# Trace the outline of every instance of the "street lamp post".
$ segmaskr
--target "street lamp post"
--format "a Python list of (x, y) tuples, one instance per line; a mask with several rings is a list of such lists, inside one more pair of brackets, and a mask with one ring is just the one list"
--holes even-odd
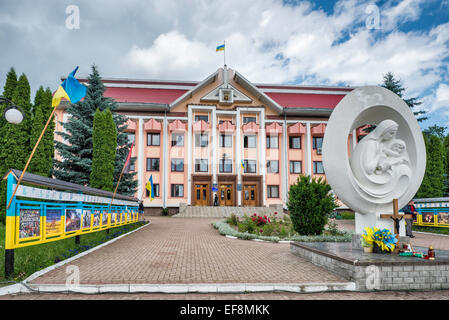
[(13, 104), (13, 102), (7, 98), (3, 97), (0, 96), (0, 104), (6, 103), (7, 105), (3, 113), (3, 116), (6, 120), (7, 121), (12, 124), (19, 124), (24, 120), (25, 116), (24, 112), (21, 109), (21, 108)]

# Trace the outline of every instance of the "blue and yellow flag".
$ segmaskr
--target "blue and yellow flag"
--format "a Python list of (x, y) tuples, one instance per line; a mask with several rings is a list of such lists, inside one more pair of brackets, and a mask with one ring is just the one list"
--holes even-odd
[(86, 94), (86, 87), (77, 81), (74, 76), (77, 71), (79, 67), (77, 66), (69, 75), (58, 88), (53, 96), (52, 103), (52, 107), (57, 107), (60, 103), (61, 99), (64, 98), (68, 100), (72, 103), (75, 103), (81, 100)]
[(244, 171), (244, 160), (241, 160), (241, 166)]
[(220, 51), (224, 51), (225, 49), (225, 44), (219, 46), (217, 46), (216, 51), (216, 52)]
[(152, 174), (149, 179), (149, 180), (146, 185), (146, 188), (149, 192), (149, 196), (151, 202), (154, 198), (154, 187), (153, 183)]

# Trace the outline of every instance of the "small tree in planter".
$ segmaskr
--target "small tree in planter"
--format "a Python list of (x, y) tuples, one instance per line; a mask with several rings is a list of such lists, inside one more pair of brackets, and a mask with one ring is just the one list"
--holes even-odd
[(317, 179), (309, 176), (300, 176), (297, 180), (296, 184), (290, 186), (289, 194), (288, 207), (289, 212), (295, 231), (302, 235), (320, 235), (324, 230), (325, 225), (327, 224), (329, 215), (337, 206), (333, 195), (330, 193), (331, 189), (330, 185), (321, 177)]

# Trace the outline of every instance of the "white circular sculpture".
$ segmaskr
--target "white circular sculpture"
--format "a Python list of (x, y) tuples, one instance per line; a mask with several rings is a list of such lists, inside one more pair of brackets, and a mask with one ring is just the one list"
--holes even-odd
[[(349, 207), (359, 214), (392, 213), (393, 209), (392, 203), (393, 199), (398, 199), (399, 208), (403, 207), (416, 193), (423, 179), (426, 162), (426, 155), (424, 142), (420, 128), (413, 113), (405, 102), (397, 95), (382, 87), (368, 86), (356, 89), (344, 97), (333, 111), (327, 125), (323, 143), (323, 164), (328, 182), (337, 196)], [(375, 129), (363, 138), (353, 149), (349, 150), (348, 136), (356, 129), (366, 124), (375, 125)]]

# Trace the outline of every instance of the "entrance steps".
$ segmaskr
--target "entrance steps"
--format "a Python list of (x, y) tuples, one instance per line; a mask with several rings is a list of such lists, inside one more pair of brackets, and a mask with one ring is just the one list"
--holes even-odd
[(243, 217), (245, 215), (249, 216), (255, 213), (260, 216), (273, 216), (276, 211), (278, 217), (283, 217), (283, 212), (282, 205), (274, 207), (230, 207), (222, 206), (224, 207), (216, 206), (188, 206), (180, 207), (180, 212), (172, 217), (185, 218), (223, 218), (228, 217), (234, 214), (239, 217)]

